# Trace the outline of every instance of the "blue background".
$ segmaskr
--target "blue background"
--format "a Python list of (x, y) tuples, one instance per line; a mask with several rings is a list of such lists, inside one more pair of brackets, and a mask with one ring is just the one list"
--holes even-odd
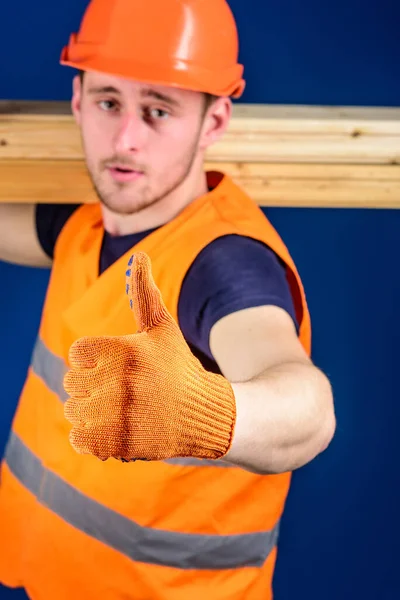
[[(398, 271), (398, 241), (400, 229), (400, 212), (389, 210), (320, 209), (271, 209), (266, 211), (291, 250), (305, 285), (314, 325), (314, 360), (330, 377), (334, 390), (338, 424), (336, 436), (329, 449), (309, 465), (295, 473), (282, 528), (279, 557), (275, 577), (275, 600), (399, 600), (400, 578), (398, 567), (400, 528), (399, 512), (398, 425), (400, 421), (398, 373), (400, 326), (396, 316), (400, 298), (400, 279)], [(247, 87), (242, 102), (259, 103), (400, 106), (400, 4), (394, 0), (338, 0), (328, 3), (315, 0), (282, 0), (278, 2), (230, 0), (241, 32), (241, 58), (246, 66)], [(59, 54), (71, 31), (76, 30), (86, 3), (82, 0), (42, 0), (38, 3), (22, 0), (2, 4), (0, 28), (0, 99), (47, 100), (69, 100), (72, 70), (58, 66)], [(0, 412), (0, 453), (2, 452), (29, 361), (48, 279), (48, 271), (0, 264), (1, 397)], [(16, 600), (25, 597), (23, 593), (0, 588), (0, 599)]]

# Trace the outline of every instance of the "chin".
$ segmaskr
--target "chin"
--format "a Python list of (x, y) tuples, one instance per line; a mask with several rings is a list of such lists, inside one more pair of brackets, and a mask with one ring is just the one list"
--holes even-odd
[(123, 215), (131, 215), (137, 213), (142, 210), (146, 208), (151, 202), (140, 201), (132, 202), (132, 198), (128, 198), (125, 200), (122, 198), (114, 199), (116, 198), (107, 198), (101, 197), (100, 200), (104, 207), (116, 214)]
[(101, 201), (102, 205), (108, 210), (114, 213), (120, 215), (130, 215), (134, 214), (138, 212), (138, 207), (134, 205), (129, 205), (125, 203), (119, 203), (107, 202)]

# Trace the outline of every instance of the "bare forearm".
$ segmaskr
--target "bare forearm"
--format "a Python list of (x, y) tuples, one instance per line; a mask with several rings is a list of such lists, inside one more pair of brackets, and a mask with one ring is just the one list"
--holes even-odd
[(51, 267), (51, 261), (41, 247), (36, 233), (35, 210), (35, 204), (22, 204), (0, 203), (0, 260), (7, 262), (28, 266), (43, 267)]
[(275, 366), (249, 382), (232, 384), (235, 395), (237, 408), (237, 419), (232, 446), (225, 459), (230, 462), (248, 470), (263, 474), (287, 472), (305, 465), (326, 448), (334, 434), (335, 422), (331, 387), (326, 377), (311, 364), (297, 362)]

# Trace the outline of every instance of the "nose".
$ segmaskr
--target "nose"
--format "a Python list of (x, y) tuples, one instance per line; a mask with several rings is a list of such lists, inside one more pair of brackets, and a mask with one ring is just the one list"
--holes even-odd
[(119, 118), (118, 129), (115, 138), (115, 149), (117, 153), (121, 153), (136, 152), (142, 148), (145, 140), (146, 132), (146, 127), (139, 115), (132, 113), (126, 113)]

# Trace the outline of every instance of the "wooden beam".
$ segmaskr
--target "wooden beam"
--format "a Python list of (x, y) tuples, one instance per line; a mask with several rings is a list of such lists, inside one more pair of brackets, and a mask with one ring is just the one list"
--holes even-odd
[[(388, 130), (393, 123), (397, 123), (397, 131), (399, 127), (400, 108), (394, 107), (347, 107), (325, 106), (290, 105), (242, 104), (235, 103), (233, 107), (233, 123), (243, 118), (252, 120), (259, 119), (266, 122), (270, 119), (275, 122), (288, 123), (291, 129), (291, 123), (298, 121), (301, 125), (308, 121), (310, 127), (314, 121), (319, 128), (321, 123), (335, 123), (339, 128), (355, 122), (370, 124), (375, 122), (381, 125), (386, 121)], [(21, 118), (28, 118), (33, 115), (40, 115), (47, 118), (60, 115), (71, 116), (70, 102), (61, 101), (26, 101), (0, 100), (0, 115), (6, 118), (17, 116)]]
[[(206, 168), (222, 170), (229, 174), (262, 206), (378, 207), (383, 208), (400, 207), (400, 109), (394, 108), (275, 106), (235, 104), (232, 121), (224, 138), (208, 151)], [(95, 200), (85, 166), (79, 131), (72, 118), (69, 103), (0, 101), (0, 202), (89, 202)]]
[[(330, 165), (279, 164), (253, 163), (220, 163), (218, 167), (233, 178), (260, 206), (317, 207), (396, 208), (400, 207), (400, 166)], [(0, 201), (23, 203), (27, 202), (58, 203), (88, 203), (97, 201), (83, 161), (19, 160), (0, 161)], [(206, 168), (215, 170), (215, 163), (206, 163)]]
[[(311, 107), (288, 108), (257, 105), (235, 105), (232, 121), (223, 139), (210, 148), (206, 158), (213, 161), (266, 162), (325, 162), (330, 163), (387, 164), (400, 163), (400, 110), (394, 109), (378, 109), (375, 113), (369, 109), (347, 110), (312, 109)], [(51, 103), (51, 112), (38, 114), (39, 107), (33, 108), (33, 112), (18, 112), (16, 107), (9, 112), (0, 111), (0, 159), (82, 159), (83, 155), (79, 131), (65, 105)]]

